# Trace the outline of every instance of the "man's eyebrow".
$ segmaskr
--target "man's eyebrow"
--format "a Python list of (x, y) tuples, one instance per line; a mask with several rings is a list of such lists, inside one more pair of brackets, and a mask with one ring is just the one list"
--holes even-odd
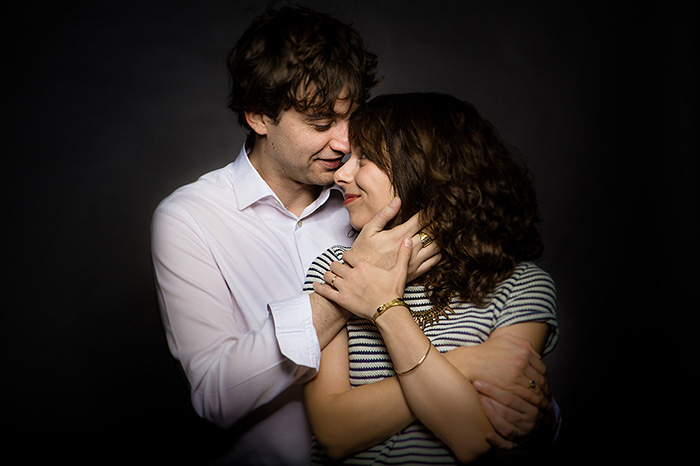
[(308, 113), (304, 116), (307, 121), (313, 121), (325, 119), (329, 119), (336, 118), (339, 116), (337, 113), (330, 111), (325, 111), (321, 110), (316, 112)]

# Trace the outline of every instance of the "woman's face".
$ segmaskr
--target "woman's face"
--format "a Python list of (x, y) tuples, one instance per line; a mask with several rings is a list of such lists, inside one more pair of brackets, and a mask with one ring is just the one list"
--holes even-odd
[(355, 229), (360, 230), (384, 207), (392, 200), (395, 195), (388, 175), (375, 164), (365, 157), (358, 150), (353, 150), (348, 160), (335, 172), (334, 179), (337, 184), (343, 188), (345, 195), (344, 205), (348, 212), (351, 223)]

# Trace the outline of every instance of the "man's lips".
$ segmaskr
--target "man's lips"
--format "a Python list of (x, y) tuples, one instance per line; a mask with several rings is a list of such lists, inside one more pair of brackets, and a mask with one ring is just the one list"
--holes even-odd
[(327, 169), (331, 170), (335, 170), (340, 167), (340, 166), (342, 162), (342, 157), (338, 157), (340, 158), (326, 159), (318, 159)]
[(346, 192), (345, 197), (345, 199), (343, 205), (345, 206), (357, 199), (360, 196), (352, 194), (347, 194)]

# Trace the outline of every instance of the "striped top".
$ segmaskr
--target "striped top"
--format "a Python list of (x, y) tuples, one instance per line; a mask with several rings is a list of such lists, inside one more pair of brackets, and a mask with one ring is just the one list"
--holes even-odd
[[(450, 306), (454, 312), (425, 328), (424, 333), (438, 350), (443, 353), (461, 346), (472, 346), (484, 342), (494, 330), (513, 324), (534, 321), (547, 323), (550, 329), (545, 348), (544, 354), (551, 352), (555, 347), (558, 337), (558, 326), (555, 312), (556, 298), (555, 285), (550, 275), (533, 263), (525, 262), (517, 265), (512, 275), (497, 287), (486, 306), (479, 307), (453, 299)], [(343, 464), (458, 464), (457, 460), (445, 444), (417, 421), (378, 445), (344, 459)], [(371, 383), (396, 375), (390, 357), (377, 327), (370, 320), (354, 317), (348, 321), (350, 380), (353, 387)], [(322, 282), (324, 273), (329, 270), (332, 262), (341, 260), (346, 247), (334, 246), (317, 258), (308, 271), (304, 288), (304, 292), (312, 292), (313, 281)], [(403, 298), (413, 311), (429, 310), (432, 306), (423, 286), (407, 286)], [(325, 457), (319, 445), (314, 441), (313, 456), (314, 464), (334, 464)]]

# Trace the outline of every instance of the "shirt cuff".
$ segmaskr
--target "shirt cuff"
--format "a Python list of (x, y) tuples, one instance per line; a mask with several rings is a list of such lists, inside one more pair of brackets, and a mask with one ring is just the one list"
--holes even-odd
[(555, 399), (552, 399), (552, 405), (554, 414), (554, 418), (553, 435), (552, 442), (556, 442), (559, 437), (561, 428), (562, 420), (560, 408), (558, 404)]
[(301, 294), (294, 297), (272, 302), (268, 304), (274, 323), (276, 338), (282, 354), (296, 364), (314, 370), (312, 371), (304, 371), (310, 379), (318, 370), (320, 362), (321, 351), (313, 321), (309, 294)]

